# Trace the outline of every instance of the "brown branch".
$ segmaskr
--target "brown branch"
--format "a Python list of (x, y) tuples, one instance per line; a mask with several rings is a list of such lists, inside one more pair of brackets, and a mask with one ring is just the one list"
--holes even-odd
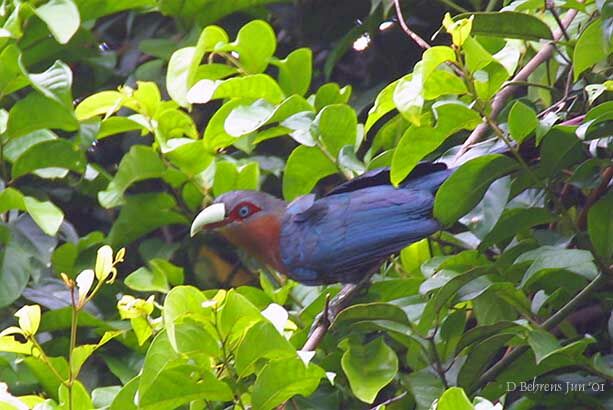
[(420, 47), (425, 50), (431, 48), (431, 45), (427, 42), (420, 36), (409, 28), (403, 16), (400, 5), (400, 0), (394, 0), (395, 8), (399, 23), (401, 27), (406, 34), (410, 38)]
[(585, 230), (587, 223), (587, 217), (590, 209), (593, 204), (599, 199), (601, 195), (607, 191), (609, 183), (613, 177), (613, 166), (608, 166), (602, 173), (602, 180), (599, 186), (591, 192), (587, 199), (585, 204), (578, 218), (577, 225), (580, 230)]
[(374, 272), (368, 274), (357, 283), (344, 285), (340, 292), (334, 298), (331, 303), (327, 299), (323, 310), (320, 317), (316, 319), (316, 323), (302, 349), (306, 351), (313, 351), (318, 347), (338, 314), (343, 310), (362, 288), (368, 284)]
[[(512, 79), (511, 82), (523, 82), (528, 80), (529, 75), (533, 73), (542, 63), (551, 58), (555, 49), (554, 42), (559, 40), (563, 35), (563, 31), (559, 29), (553, 33), (553, 41), (543, 47)], [(516, 85), (503, 87), (494, 98), (491, 107), (490, 118), (495, 118), (500, 112), (507, 101), (519, 87)], [(455, 160), (459, 159), (472, 145), (482, 139), (488, 129), (488, 123), (484, 120), (480, 125), (476, 127), (462, 146), (456, 155)], [(571, 9), (566, 14), (562, 20), (562, 27), (566, 30), (578, 13), (576, 9)]]

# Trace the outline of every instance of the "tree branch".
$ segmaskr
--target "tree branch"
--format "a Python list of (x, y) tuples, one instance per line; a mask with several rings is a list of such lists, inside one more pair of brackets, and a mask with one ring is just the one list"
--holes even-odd
[(368, 284), (374, 272), (368, 274), (357, 283), (344, 285), (340, 292), (334, 298), (330, 303), (327, 299), (324, 308), (320, 316), (315, 322), (316, 323), (302, 349), (306, 351), (313, 351), (318, 347), (338, 314), (343, 310), (362, 288)]
[(407, 35), (409, 37), (420, 47), (425, 50), (431, 48), (430, 44), (421, 37), (416, 33), (409, 28), (403, 16), (400, 5), (400, 0), (394, 0), (395, 8), (396, 13), (399, 21), (400, 26)]
[[(533, 73), (542, 63), (551, 58), (555, 49), (554, 42), (557, 41), (564, 35), (562, 29), (557, 29), (553, 35), (553, 41), (543, 47), (512, 79), (511, 82), (524, 82), (528, 80), (529, 75)], [(505, 86), (494, 98), (491, 107), (490, 118), (495, 118), (502, 109), (507, 101), (519, 87), (518, 85)], [(480, 125), (476, 127), (462, 146), (456, 155), (455, 160), (459, 159), (472, 145), (482, 139), (488, 129), (488, 125), (485, 120)], [(561, 27), (565, 29), (569, 26), (576, 16), (578, 11), (574, 9), (570, 9), (561, 21)]]

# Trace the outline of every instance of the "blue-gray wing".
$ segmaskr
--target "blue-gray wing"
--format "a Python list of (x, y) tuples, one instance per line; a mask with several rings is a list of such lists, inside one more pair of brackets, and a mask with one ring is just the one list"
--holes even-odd
[(291, 205), (285, 214), (281, 229), (280, 244), (282, 261), (291, 277), (303, 283), (312, 284), (339, 282), (355, 282), (384, 259), (402, 248), (439, 230), (439, 225), (432, 217), (433, 195), (429, 190), (396, 189), (391, 186), (379, 185), (350, 192), (339, 193), (314, 201), (309, 207), (297, 206), (295, 210)]

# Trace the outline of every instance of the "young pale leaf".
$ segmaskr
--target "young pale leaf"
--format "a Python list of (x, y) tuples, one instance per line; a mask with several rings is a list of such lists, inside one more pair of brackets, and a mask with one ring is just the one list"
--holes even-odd
[(110, 116), (121, 108), (127, 97), (125, 94), (118, 91), (102, 91), (86, 98), (77, 105), (75, 112), (77, 119), (84, 120), (99, 115), (103, 114), (106, 116)]
[(489, 186), (493, 181), (516, 170), (519, 166), (515, 161), (505, 156), (497, 154), (490, 154), (471, 160), (463, 165), (443, 183), (435, 197), (434, 212), (435, 218), (445, 226), (453, 224), (460, 217), (468, 212), (479, 202)]
[(18, 318), (19, 326), (24, 333), (29, 336), (34, 336), (37, 332), (40, 324), (41, 316), (41, 310), (39, 305), (25, 305), (14, 314)]

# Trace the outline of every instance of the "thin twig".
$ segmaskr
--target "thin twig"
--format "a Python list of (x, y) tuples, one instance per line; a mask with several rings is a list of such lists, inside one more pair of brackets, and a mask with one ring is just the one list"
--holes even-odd
[(397, 396), (391, 398), (383, 402), (376, 405), (369, 410), (376, 410), (382, 408), (382, 406), (386, 406), (402, 399), (409, 393), (405, 391)]
[(556, 21), (556, 22), (566, 41), (570, 41), (570, 38), (566, 31), (566, 27), (563, 24), (559, 16), (559, 15), (555, 9), (555, 5), (553, 0), (545, 0), (545, 6), (548, 11), (550, 11)]
[[(553, 35), (553, 41), (543, 47), (513, 78), (510, 82), (520, 82), (527, 81), (529, 76), (544, 62), (550, 59), (555, 49), (553, 43), (559, 40), (564, 34), (559, 28)], [(520, 86), (509, 86), (503, 88), (495, 96), (491, 105), (490, 118), (495, 118), (502, 109), (507, 101)], [(488, 129), (487, 121), (485, 120), (473, 130), (456, 155), (455, 160), (457, 160), (474, 144), (482, 139)], [(567, 28), (577, 15), (578, 11), (573, 8), (567, 12), (562, 21), (562, 27)]]
[(394, 0), (395, 8), (399, 23), (404, 32), (420, 47), (423, 49), (427, 49), (431, 48), (430, 44), (421, 37), (416, 33), (409, 28), (405, 20), (401, 10), (400, 4), (400, 0)]

